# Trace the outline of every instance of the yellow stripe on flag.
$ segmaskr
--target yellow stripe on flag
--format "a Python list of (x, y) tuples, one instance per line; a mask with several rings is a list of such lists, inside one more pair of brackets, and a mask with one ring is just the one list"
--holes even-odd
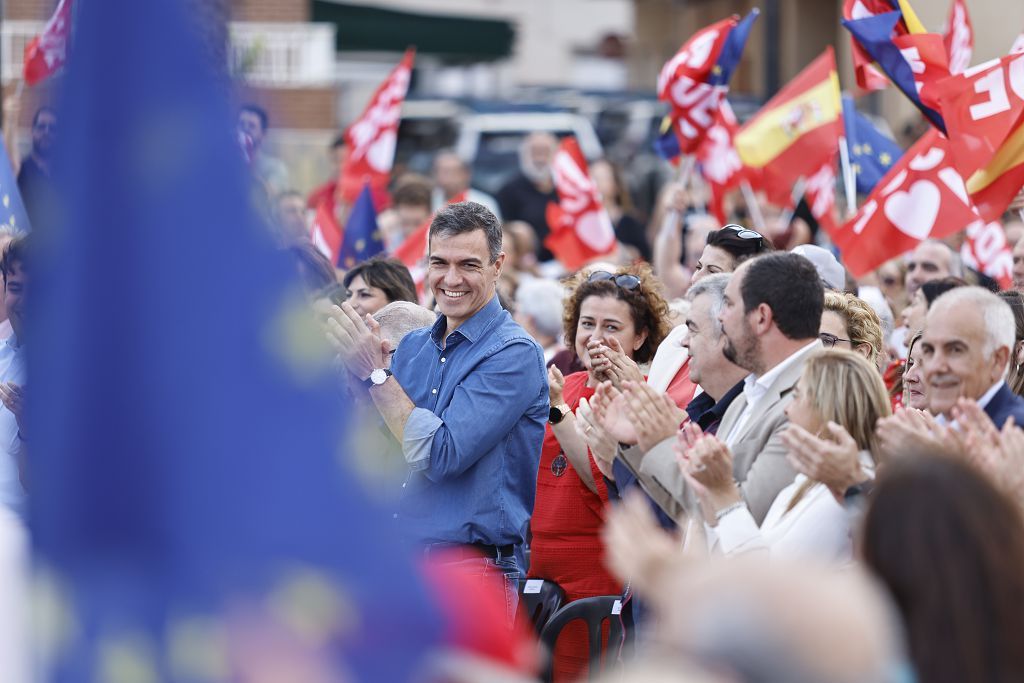
[(910, 4), (909, 0), (898, 0), (899, 6), (902, 12), (904, 21), (910, 33), (915, 34), (927, 33), (925, 28), (917, 16)]
[(841, 103), (838, 77), (836, 71), (831, 71), (827, 79), (787, 102), (761, 114), (761, 118), (738, 133), (735, 139), (735, 147), (744, 164), (759, 169), (766, 166), (807, 133), (821, 126), (835, 122), (841, 114)]
[(971, 195), (983, 190), (998, 179), (1004, 173), (1024, 163), (1024, 124), (1020, 124), (1016, 129), (1003, 143), (988, 166), (974, 173), (967, 182), (967, 190)]

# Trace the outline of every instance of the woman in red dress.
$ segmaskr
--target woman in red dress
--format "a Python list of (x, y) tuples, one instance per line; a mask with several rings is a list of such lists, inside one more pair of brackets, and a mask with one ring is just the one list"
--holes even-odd
[[(608, 495), (603, 476), (576, 429), (574, 413), (582, 398), (591, 396), (599, 383), (610, 379), (616, 386), (627, 380), (644, 381), (637, 364), (649, 361), (668, 330), (667, 305), (648, 266), (637, 266), (614, 273), (605, 271), (581, 272), (570, 283), (572, 291), (566, 302), (564, 317), (566, 346), (574, 349), (586, 369), (563, 378), (556, 367), (549, 368), (551, 414), (545, 437), (539, 469), (536, 500), (531, 523), (532, 538), (529, 577), (553, 581), (564, 589), (567, 601), (622, 592), (622, 586), (605, 570), (603, 545), (600, 537)], [(587, 634), (582, 622), (573, 622), (562, 632), (554, 652), (555, 681), (574, 680), (586, 671), (588, 656)]]

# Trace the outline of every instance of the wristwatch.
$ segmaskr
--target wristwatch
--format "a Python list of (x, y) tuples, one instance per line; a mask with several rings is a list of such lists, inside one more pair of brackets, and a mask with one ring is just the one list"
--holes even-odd
[(563, 403), (557, 406), (552, 406), (549, 411), (549, 423), (553, 425), (558, 425), (571, 410), (569, 406)]
[(384, 368), (377, 368), (372, 371), (368, 378), (362, 381), (367, 388), (369, 388), (383, 384), (388, 378), (392, 376), (392, 372), (388, 369)]

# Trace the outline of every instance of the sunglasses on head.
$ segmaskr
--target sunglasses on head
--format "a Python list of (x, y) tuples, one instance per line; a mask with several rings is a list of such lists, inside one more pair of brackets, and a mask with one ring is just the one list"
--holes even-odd
[(641, 281), (637, 276), (629, 274), (623, 274), (615, 275), (606, 271), (600, 270), (592, 273), (588, 278), (588, 282), (593, 282), (609, 280), (613, 281), (616, 286), (628, 291), (632, 291), (639, 288)]
[(729, 229), (735, 232), (736, 236), (741, 239), (759, 240), (763, 243), (764, 237), (759, 233), (757, 231), (746, 228), (737, 224), (728, 224), (722, 227), (725, 229)]

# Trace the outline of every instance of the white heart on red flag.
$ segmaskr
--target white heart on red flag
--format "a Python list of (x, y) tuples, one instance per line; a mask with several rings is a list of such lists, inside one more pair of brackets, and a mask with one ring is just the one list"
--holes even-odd
[(941, 193), (934, 183), (924, 180), (913, 182), (908, 191), (896, 191), (886, 200), (884, 212), (889, 221), (902, 232), (917, 240), (924, 240), (930, 235), (938, 215), (941, 202)]

